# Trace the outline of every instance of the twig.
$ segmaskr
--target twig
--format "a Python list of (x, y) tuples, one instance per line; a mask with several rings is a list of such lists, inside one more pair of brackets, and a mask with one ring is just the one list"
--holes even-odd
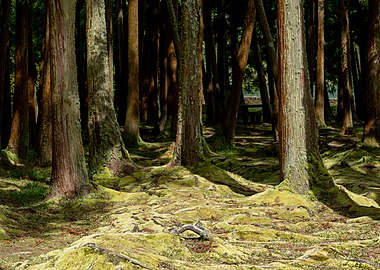
[(116, 257), (120, 258), (129, 262), (133, 264), (142, 267), (140, 268), (148, 269), (152, 270), (152, 269), (133, 259), (125, 255), (116, 253), (107, 249), (96, 245), (97, 244), (92, 243), (88, 243), (83, 246), (88, 247), (96, 251), (106, 254)]
[(178, 235), (184, 232), (189, 230), (199, 235), (202, 240), (211, 240), (212, 238), (212, 237), (208, 231), (199, 220), (196, 224), (187, 224), (177, 229), (172, 229), (171, 232)]

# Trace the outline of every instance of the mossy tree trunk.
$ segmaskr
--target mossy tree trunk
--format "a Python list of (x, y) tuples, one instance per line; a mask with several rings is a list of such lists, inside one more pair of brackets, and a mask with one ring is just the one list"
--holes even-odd
[[(187, 165), (196, 163), (202, 160), (203, 153), (201, 121), (200, 114), (201, 111), (199, 99), (200, 87), (199, 61), (198, 54), (199, 48), (200, 14), (201, 11), (197, 0), (190, 0), (182, 1), (180, 8), (181, 10), (181, 20), (179, 21), (175, 14), (172, 0), (167, 0), (167, 4), (169, 17), (173, 31), (174, 42), (178, 60), (178, 80), (179, 98), (177, 131), (174, 155), (172, 162), (173, 165)], [(181, 30), (179, 33), (179, 24)]]
[(130, 0), (128, 3), (128, 78), (127, 107), (124, 131), (124, 136), (127, 147), (132, 146), (137, 146), (141, 139), (139, 131), (139, 79), (139, 31), (138, 0)]
[(243, 32), (241, 36), (240, 46), (239, 47), (235, 58), (232, 59), (233, 66), (232, 69), (232, 88), (231, 92), (229, 96), (229, 101), (228, 108), (226, 113), (226, 117), (223, 122), (223, 134), (226, 140), (229, 145), (234, 145), (235, 132), (237, 123), (237, 115), (240, 103), (241, 96), (242, 90), (242, 86), (244, 78), (244, 72), (247, 65), (248, 60), (248, 56), (250, 51), (253, 29), (255, 25), (256, 12), (255, 5), (253, 0), (249, 0), (247, 5), (243, 28)]
[(1, 148), (6, 146), (5, 142), (8, 141), (9, 133), (10, 111), (10, 90), (9, 86), (10, 82), (9, 73), (9, 21), (11, 2), (10, 0), (5, 0), (1, 2), (0, 11), (0, 148)]
[(280, 89), (279, 122), (279, 150), (280, 172), (281, 179), (285, 185), (293, 191), (302, 194), (306, 194), (311, 188), (316, 187), (328, 188), (333, 186), (332, 178), (328, 174), (323, 164), (318, 147), (316, 122), (314, 109), (311, 96), (306, 57), (306, 51), (303, 10), (304, 11), (303, 0), (278, 0), (278, 20), (279, 42), (279, 85)]
[(367, 116), (365, 121), (363, 137), (364, 143), (378, 147), (380, 144), (380, 88), (379, 90), (380, 82), (380, 68), (379, 64), (380, 60), (380, 5), (379, 1), (369, 0), (369, 31), (368, 48), (367, 52), (368, 56), (368, 66), (367, 68), (368, 72), (366, 82), (367, 80), (367, 88), (366, 92), (367, 98)]
[(124, 146), (121, 135), (119, 126), (117, 122), (113, 101), (113, 78), (110, 72), (113, 68), (110, 60), (108, 47), (113, 45), (108, 43), (106, 16), (106, 9), (104, 0), (91, 0), (86, 1), (87, 43), (87, 69), (89, 96), (89, 137), (90, 141), (89, 148), (89, 169), (90, 175), (95, 174), (105, 166), (115, 175), (119, 175), (124, 173), (125, 166), (129, 160), (128, 154)]
[(76, 0), (49, 0), (50, 18), (50, 38), (52, 43), (51, 50), (51, 56), (52, 108), (53, 146), (52, 169), (50, 197), (63, 197), (74, 198), (88, 193), (90, 188), (86, 167), (84, 152), (82, 143), (78, 89), (75, 50), (74, 40), (75, 38), (75, 12)]

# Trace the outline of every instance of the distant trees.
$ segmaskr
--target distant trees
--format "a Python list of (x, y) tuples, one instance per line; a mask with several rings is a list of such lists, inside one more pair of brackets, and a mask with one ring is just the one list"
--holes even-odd
[[(206, 117), (206, 124), (216, 126), (229, 146), (233, 146), (240, 106), (244, 101), (242, 87), (246, 81), (245, 68), (255, 66), (254, 79), (258, 81), (266, 121), (272, 121), (275, 140), (279, 139), (282, 174), (283, 180), (297, 176), (303, 184), (291, 181), (294, 191), (304, 193), (311, 185), (308, 167), (321, 167), (316, 140), (316, 122), (320, 128), (331, 121), (326, 113), (329, 104), (327, 89), (336, 84), (335, 78), (339, 77), (338, 119), (344, 134), (351, 133), (355, 120), (365, 120), (363, 138), (365, 142), (378, 141), (378, 118), (377, 69), (378, 2), (369, 1), (370, 29), (366, 25), (366, 19), (350, 26), (348, 21), (359, 16), (365, 18), (368, 11), (365, 1), (346, 1), (316, 0), (309, 2), (298, 0), (278, 0), (277, 4), (281, 11), (274, 15), (276, 1), (246, 0), (199, 1), (195, 0), (175, 1), (120, 1), (101, 0), (75, 1), (19, 1), (3, 0), (0, 9), (0, 139), (2, 146), (26, 161), (30, 156), (32, 149), (36, 150), (40, 164), (53, 166), (52, 195), (73, 197), (88, 193), (89, 188), (87, 178), (105, 167), (118, 176), (138, 169), (128, 157), (127, 148), (140, 145), (140, 127), (145, 126), (154, 135), (177, 137), (172, 165), (188, 165), (203, 160), (205, 142), (202, 132), (202, 112)], [(296, 7), (303, 11), (306, 2), (307, 21), (290, 7)], [(89, 152), (87, 169), (81, 135)], [(315, 111), (310, 93), (315, 84)], [(38, 87), (38, 119), (36, 113), (35, 91)], [(39, 81), (35, 84), (37, 76), (34, 60), (38, 63)], [(307, 60), (304, 37), (309, 40)], [(304, 32), (305, 24), (312, 30), (307, 36)], [(299, 51), (291, 51), (287, 44), (293, 44)], [(276, 17), (281, 30), (277, 36)], [(306, 71), (308, 64), (311, 77), (309, 81)], [(333, 39), (341, 32), (341, 40)], [(41, 11), (46, 8), (45, 16)]]

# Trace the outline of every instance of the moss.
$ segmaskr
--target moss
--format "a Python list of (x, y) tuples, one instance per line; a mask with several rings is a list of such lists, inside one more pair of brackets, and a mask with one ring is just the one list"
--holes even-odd
[(16, 165), (19, 164), (19, 159), (17, 155), (12, 152), (8, 150), (3, 150), (0, 152), (0, 156), (2, 156), (6, 159), (8, 163), (12, 165)]

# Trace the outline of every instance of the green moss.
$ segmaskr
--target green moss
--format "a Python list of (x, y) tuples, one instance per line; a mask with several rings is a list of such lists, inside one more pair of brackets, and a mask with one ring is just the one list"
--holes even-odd
[(19, 159), (17, 155), (10, 151), (6, 150), (2, 150), (1, 152), (0, 150), (0, 155), (4, 157), (9, 163), (9, 164), (14, 165), (15, 165), (19, 164)]

